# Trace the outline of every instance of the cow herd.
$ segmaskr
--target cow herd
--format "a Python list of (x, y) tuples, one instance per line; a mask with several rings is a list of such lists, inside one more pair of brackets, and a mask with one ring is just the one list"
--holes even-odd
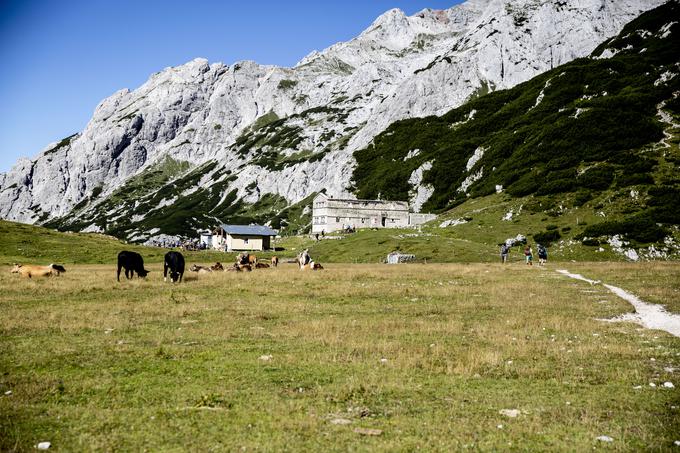
[[(260, 262), (254, 254), (242, 253), (236, 257), (236, 262), (231, 266), (224, 267), (219, 261), (210, 267), (193, 264), (188, 270), (201, 274), (220, 271), (229, 272), (250, 272), (255, 269), (265, 269), (279, 266), (279, 257), (273, 256), (269, 262)], [(144, 259), (139, 253), (131, 251), (122, 251), (118, 254), (116, 279), (119, 283), (121, 270), (124, 270), (124, 274), (127, 279), (133, 278), (135, 274), (143, 279), (151, 272), (144, 268)], [(181, 282), (185, 271), (185, 258), (180, 252), (170, 251), (164, 256), (164, 282), (169, 276), (172, 283)], [(63, 266), (55, 264), (44, 266), (15, 264), (11, 271), (27, 278), (58, 275), (67, 271)], [(322, 270), (322, 266), (311, 259), (307, 250), (305, 250), (299, 254), (294, 262), (299, 265), (300, 270)]]

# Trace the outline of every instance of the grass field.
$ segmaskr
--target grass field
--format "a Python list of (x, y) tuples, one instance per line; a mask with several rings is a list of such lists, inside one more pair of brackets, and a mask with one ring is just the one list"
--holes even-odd
[[(629, 288), (658, 301), (676, 301), (680, 267), (674, 263), (608, 266), (566, 263), (546, 269), (515, 264), (421, 264), (400, 266), (328, 264), (323, 272), (301, 273), (292, 265), (249, 273), (190, 276), (183, 285), (162, 284), (160, 264), (150, 264), (151, 278), (115, 283), (113, 265), (73, 264), (61, 278), (26, 280), (2, 270), (0, 280), (0, 451), (26, 451), (41, 441), (51, 441), (55, 451), (254, 451), (436, 451), (469, 450), (498, 451), (579, 451), (601, 449), (620, 451), (672, 451), (680, 432), (680, 338), (628, 324), (597, 321), (631, 311), (631, 306), (601, 288), (561, 276), (552, 271), (559, 266)], [(520, 411), (515, 419), (499, 413), (506, 408)], [(610, 443), (596, 440), (603, 435), (615, 439)], [(675, 383), (674, 390), (661, 386), (666, 381)], [(629, 279), (628, 274), (644, 275), (646, 279)]]

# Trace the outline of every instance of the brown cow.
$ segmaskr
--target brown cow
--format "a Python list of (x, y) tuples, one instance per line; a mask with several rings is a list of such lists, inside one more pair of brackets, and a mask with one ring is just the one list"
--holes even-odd
[(266, 263), (259, 263), (259, 262), (255, 264), (255, 268), (258, 269), (270, 268), (270, 265)]
[(207, 273), (212, 272), (212, 269), (207, 267), (194, 264), (188, 269), (192, 272), (201, 273)]
[(308, 262), (310, 263), (304, 265), (299, 268), (302, 270), (311, 270), (315, 271), (318, 270), (322, 270), (324, 269), (322, 265), (313, 261)]
[(236, 263), (240, 265), (244, 265), (248, 264), (251, 265), (255, 265), (257, 261), (256, 255), (247, 253), (248, 252), (243, 252), (238, 255), (237, 256)]
[(34, 276), (39, 277), (43, 276), (46, 277), (55, 275), (57, 276), (66, 272), (65, 268), (61, 265), (51, 264), (47, 266), (15, 264), (10, 273), (19, 273), (22, 277), (31, 278)]
[(273, 256), (271, 259), (271, 264), (273, 267), (277, 267), (279, 262), (279, 258), (277, 256)]
[(240, 272), (244, 271), (251, 272), (253, 268), (254, 267), (249, 264), (240, 264), (236, 263), (231, 267), (225, 269), (225, 272), (231, 271)]
[(217, 262), (209, 268), (213, 271), (223, 271), (224, 269), (223, 265), (219, 262)]

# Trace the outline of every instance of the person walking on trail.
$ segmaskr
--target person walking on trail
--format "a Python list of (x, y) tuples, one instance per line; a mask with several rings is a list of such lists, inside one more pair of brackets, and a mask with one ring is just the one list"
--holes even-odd
[(548, 255), (547, 254), (547, 250), (545, 246), (541, 244), (537, 244), (537, 249), (539, 260), (539, 265), (545, 265), (547, 262)]
[(527, 265), (533, 265), (533, 251), (530, 245), (531, 244), (527, 244), (524, 250), (525, 259)]
[(509, 248), (506, 243), (502, 243), (500, 246), (500, 251), (501, 263), (503, 264), (507, 263), (508, 256), (509, 252)]

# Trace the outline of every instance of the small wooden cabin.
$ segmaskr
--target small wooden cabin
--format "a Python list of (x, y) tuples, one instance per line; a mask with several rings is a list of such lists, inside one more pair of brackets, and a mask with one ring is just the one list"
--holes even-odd
[(278, 233), (277, 231), (265, 226), (250, 224), (252, 225), (230, 225), (222, 224), (215, 231), (212, 239), (213, 247), (217, 249), (224, 250), (228, 252), (235, 251), (258, 251), (271, 250), (273, 241), (272, 240)]

